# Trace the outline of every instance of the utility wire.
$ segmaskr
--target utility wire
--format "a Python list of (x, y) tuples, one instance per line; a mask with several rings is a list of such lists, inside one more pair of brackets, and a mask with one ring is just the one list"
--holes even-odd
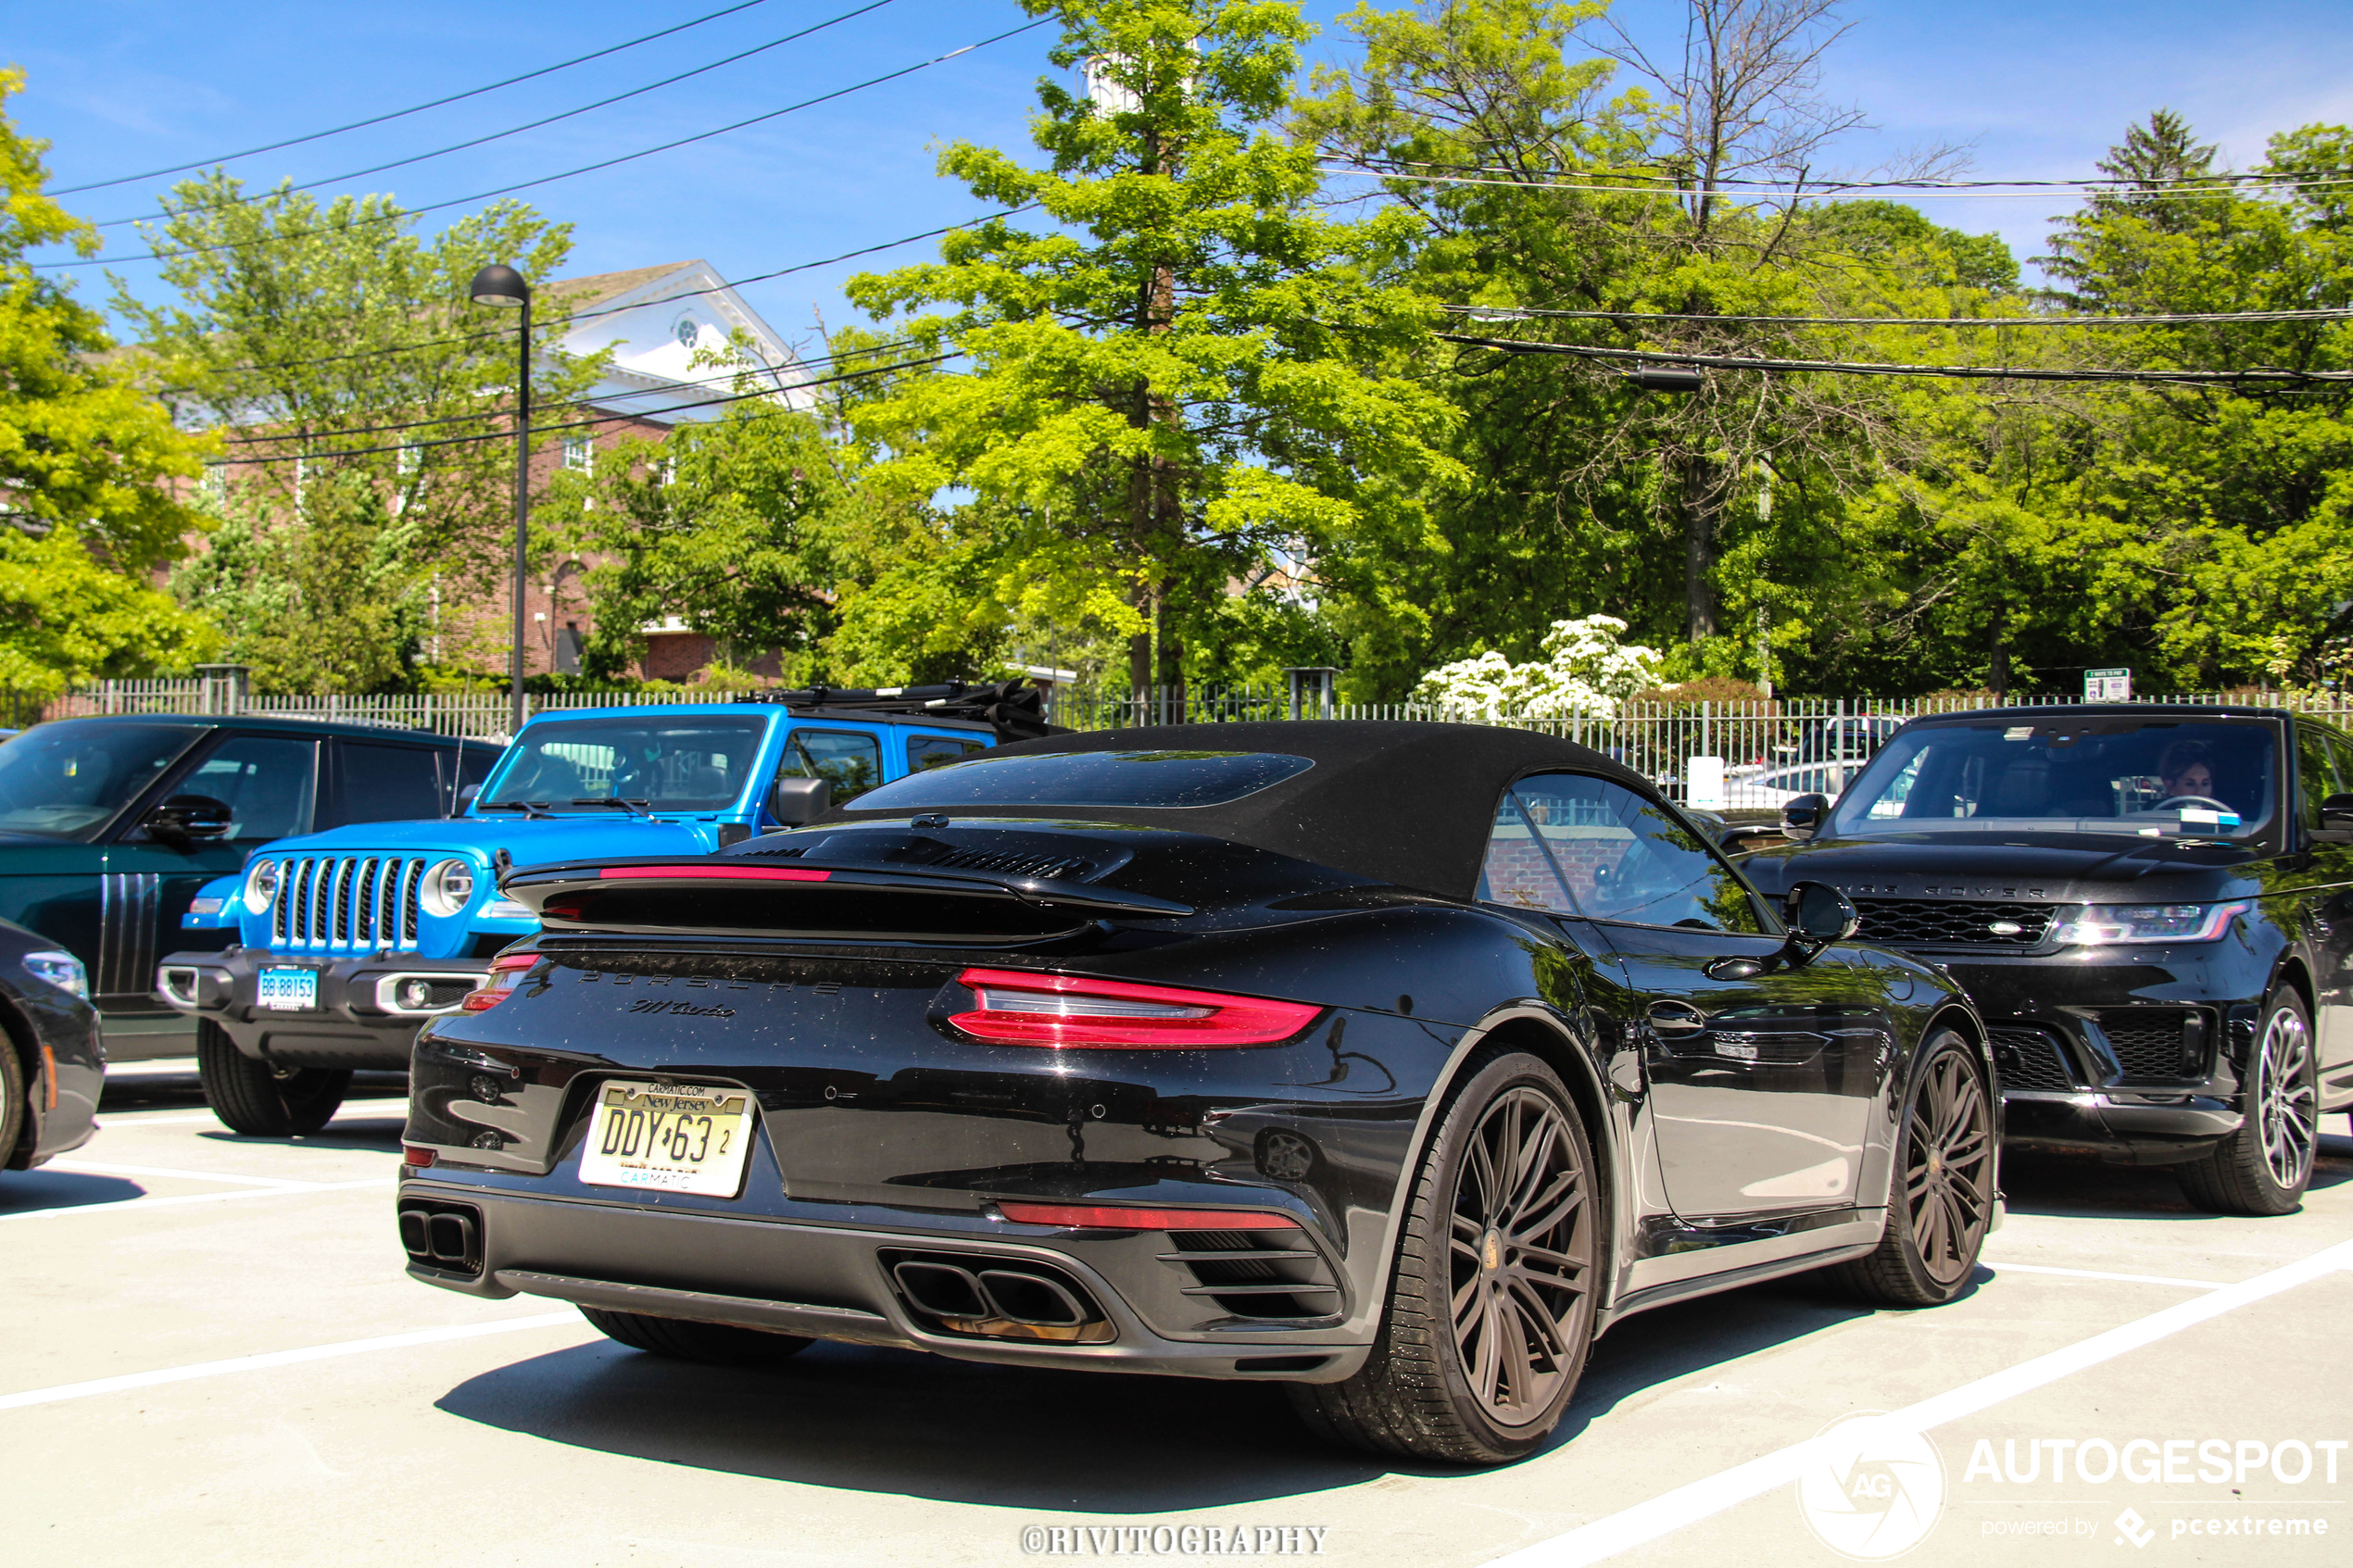
[[(1031, 210), (1040, 204), (1035, 202), (984, 215), (813, 261), (798, 264), (704, 288), (681, 292), (656, 299), (580, 312), (563, 319), (567, 324), (723, 291), (797, 273), (888, 250), (978, 223)], [(234, 374), (383, 357), (511, 335), (507, 328), (492, 328), (475, 332), (303, 359), (232, 366), (219, 373)], [(547, 285), (551, 289), (560, 289), (560, 279)]]
[[(661, 395), (684, 389), (693, 389), (736, 382), (742, 378), (765, 376), (774, 380), (769, 390), (786, 394), (812, 382), (785, 382), (783, 366), (741, 366), (720, 373), (674, 382), (662, 386), (620, 390), (536, 405), (543, 412), (575, 407), (600, 407), (615, 401)], [(255, 445), (389, 433), (476, 420), (496, 416), (499, 409), (494, 407), (473, 412), (397, 422), (337, 429), (238, 434), (225, 437), (229, 445)], [(895, 339), (837, 354), (795, 358), (794, 367), (801, 369), (913, 345), (914, 339)], [(672, 410), (664, 409), (631, 414), (648, 419)], [(679, 408), (699, 407), (686, 403)]]
[(2092, 327), (2331, 321), (2353, 318), (2353, 307), (2213, 313), (2122, 315), (2057, 315), (1957, 318), (1754, 316), (1563, 309), (1445, 304), (1439, 308), (1478, 320), (1588, 319), (1627, 322), (1667, 321), (1753, 325), (1823, 326), (2035, 327), (2084, 326)]
[(472, 98), (635, 47), (764, 4), (767, 0), (743, 0), (737, 4), (651, 33), (486, 85), (326, 130), (182, 165), (51, 190), (49, 195), (70, 194), (219, 165), (244, 157), (313, 142)]
[[(1325, 168), (1325, 173), (1422, 182), (1490, 186), (1529, 190), (1674, 197), (1699, 195), (1802, 200), (1852, 199), (1868, 193), (1900, 189), (1915, 198), (1947, 196), (1984, 199), (2046, 199), (2046, 190), (1976, 190), (1912, 186), (1825, 184), (1807, 188), (1755, 188), (1641, 186), (1418, 172), (1362, 167)], [(2127, 193), (2142, 199), (2171, 199), (2231, 194), (2229, 191), (2165, 188)], [(2297, 179), (2299, 189), (2353, 184), (2353, 179)], [(2110, 194), (2095, 190), (2091, 194)]]
[[(416, 207), (392, 210), (353, 222), (382, 223), (477, 202), (617, 166), (756, 125), (925, 69), (963, 55), (1048, 24), (1056, 19), (1045, 17), (921, 62), (739, 121), (557, 173)], [(272, 234), (213, 245), (42, 264), (57, 268), (96, 266), (143, 260), (163, 259), (236, 249), (311, 237), (315, 230), (294, 234)]]
[(2231, 371), (2190, 370), (2055, 370), (2032, 367), (1948, 366), (1791, 359), (1625, 349), (1484, 338), (1441, 332), (1433, 335), (1450, 343), (1508, 353), (1554, 355), (1669, 367), (1697, 367), (1782, 372), (1806, 371), (1881, 376), (2066, 382), (2119, 382), (2154, 383), (2238, 384), (2249, 383), (2293, 385), (2353, 383), (2353, 371), (2305, 371), (2265, 369)]
[(2018, 188), (2039, 190), (2090, 190), (2097, 194), (2152, 194), (2178, 188), (2212, 195), (2214, 186), (2238, 184), (2334, 185), (2353, 182), (2353, 178), (2333, 174), (2325, 178), (2293, 172), (2208, 173), (2156, 179), (2135, 176), (2100, 176), (2051, 180), (2038, 179), (1831, 181), (1810, 186), (1791, 186), (1787, 181), (1718, 176), (1707, 193), (1684, 188), (1675, 182), (1684, 177), (1646, 169), (1604, 168), (1529, 172), (1505, 167), (1395, 158), (1353, 159), (1321, 154), (1322, 161), (1339, 163), (1365, 172), (1390, 172), (1390, 177), (1419, 178), (1403, 170), (1429, 169), (1462, 174), (1503, 176), (1507, 183), (1524, 183), (1534, 178), (1559, 180), (1603, 178), (1654, 182), (1665, 194), (1740, 194), (1730, 186), (1766, 194), (1807, 194), (1836, 191), (1984, 192)]
[[(414, 451), (441, 446), (513, 439), (511, 430), (480, 434), (446, 437), (366, 448), (208, 460), (206, 468), (249, 466)], [(960, 351), (950, 351), (927, 358), (860, 371), (846, 372), (798, 384), (808, 387), (822, 386), (925, 367), (961, 357)], [(632, 412), (532, 428), (526, 433), (538, 436), (631, 420), (641, 417)], [(731, 395), (681, 406), (681, 410), (731, 404), (756, 397), (774, 397), (774, 388)]]
[[(890, 4), (895, 0), (869, 0), (869, 3), (796, 31), (686, 71), (550, 116), (426, 152), (300, 184), (273, 189), (262, 194), (234, 198), (238, 205), (257, 205), (288, 194), (310, 191), (408, 166), (554, 124), (698, 76), (804, 38)], [(144, 221), (145, 214), (98, 221), (93, 227), (104, 229)]]

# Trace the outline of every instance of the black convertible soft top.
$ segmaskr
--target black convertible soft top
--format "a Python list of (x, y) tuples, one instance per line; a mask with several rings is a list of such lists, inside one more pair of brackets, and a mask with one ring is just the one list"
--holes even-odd
[[(1137, 807), (975, 804), (956, 809), (954, 814), (1115, 822), (1184, 831), (1241, 843), (1396, 885), (1466, 898), (1476, 885), (1497, 803), (1507, 785), (1533, 772), (1568, 771), (1604, 776), (1655, 798), (1648, 782), (1596, 751), (1550, 735), (1491, 726), (1397, 721), (1305, 721), (1178, 725), (1065, 734), (991, 749), (974, 759), (1086, 751), (1198, 751), (1283, 754), (1309, 759), (1315, 766), (1227, 803), (1188, 807)], [(922, 814), (906, 809), (861, 811), (855, 803), (827, 816), (827, 821), (887, 820)]]

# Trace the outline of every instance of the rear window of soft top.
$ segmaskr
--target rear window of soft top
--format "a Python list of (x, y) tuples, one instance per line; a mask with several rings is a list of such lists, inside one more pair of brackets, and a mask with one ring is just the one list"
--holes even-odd
[(1040, 807), (1189, 808), (1229, 804), (1311, 769), (1312, 759), (1290, 754), (1229, 751), (1139, 749), (983, 756), (912, 774), (866, 793), (855, 803), (858, 810), (961, 809), (978, 806)]

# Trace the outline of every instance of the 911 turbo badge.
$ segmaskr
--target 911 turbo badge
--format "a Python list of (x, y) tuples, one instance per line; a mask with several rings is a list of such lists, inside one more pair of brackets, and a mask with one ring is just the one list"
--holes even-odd
[[(1387, 1454), (1486, 1464), (1529, 1453), (1561, 1420), (1595, 1335), (1629, 1312), (1772, 1274), (1828, 1267), (1869, 1299), (1930, 1306), (1962, 1289), (1994, 1217), (1999, 1103), (1969, 1004), (1931, 968), (1851, 943), (1853, 907), (1818, 883), (1776, 911), (1642, 778), (1560, 739), (1491, 728), (1327, 722), (1062, 736), (1011, 748), (1021, 765), (940, 769), (908, 803), (856, 808), (711, 858), (521, 868), (500, 884), (544, 922), (496, 996), (424, 1031), (415, 1054), (401, 1208), (416, 1278), (489, 1298), (525, 1292), (573, 1301), (624, 1345), (707, 1360), (774, 1360), (821, 1337), (897, 1345), (972, 1359), (1284, 1383), (1315, 1428)], [(1411, 1399), (1415, 1422), (1367, 1414)], [(794, 877), (716, 874), (785, 865)]]

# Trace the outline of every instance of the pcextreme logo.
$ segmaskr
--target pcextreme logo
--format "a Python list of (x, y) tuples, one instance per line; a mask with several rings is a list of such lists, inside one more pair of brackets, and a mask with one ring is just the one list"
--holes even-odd
[(1899, 1556), (1921, 1541), (1940, 1520), (1945, 1504), (1946, 1476), (1941, 1452), (1925, 1434), (1890, 1422), (1884, 1412), (1870, 1411), (1843, 1416), (1817, 1434), (1814, 1456), (1797, 1480), (1796, 1492), (1802, 1516), (1815, 1537), (1832, 1550), (1856, 1561), (1877, 1562)]

